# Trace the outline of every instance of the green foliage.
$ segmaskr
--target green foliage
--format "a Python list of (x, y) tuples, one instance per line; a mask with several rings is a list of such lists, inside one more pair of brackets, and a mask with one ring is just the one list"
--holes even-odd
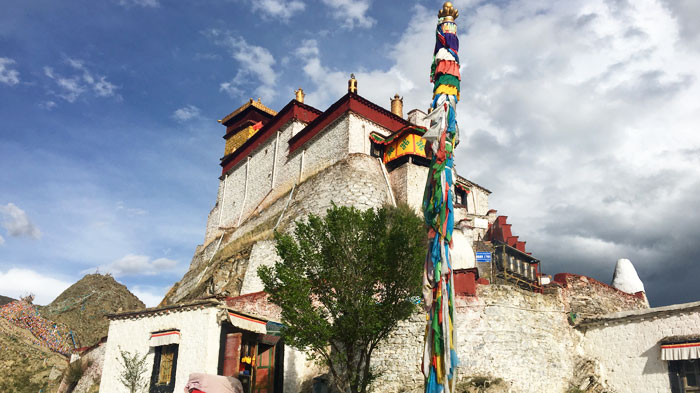
[(69, 386), (69, 391), (73, 391), (72, 390), (82, 377), (84, 373), (84, 369), (82, 366), (82, 362), (79, 360), (73, 362), (69, 364), (65, 371), (65, 379)]
[(496, 378), (485, 375), (473, 375), (464, 377), (455, 387), (455, 392), (458, 393), (484, 392), (493, 391), (505, 391), (504, 387), (506, 386), (505, 381), (501, 378)]
[(10, 375), (6, 375), (0, 378), (0, 391), (4, 392), (23, 393), (35, 393), (47, 388), (46, 382), (42, 381), (37, 381), (33, 379), (34, 373), (27, 362), (20, 363), (19, 362), (14, 364), (10, 371)]
[(147, 369), (146, 364), (146, 355), (141, 356), (137, 353), (132, 354), (128, 351), (123, 350), (119, 347), (120, 353), (120, 357), (116, 357), (122, 367), (122, 370), (119, 376), (119, 380), (123, 386), (127, 388), (130, 393), (137, 393), (145, 389), (148, 381), (146, 375)]
[(270, 300), (281, 307), (284, 328), (282, 333), (286, 343), (306, 352), (317, 361), (328, 365), (335, 385), (341, 392), (365, 393), (374, 376), (370, 367), (370, 358), (378, 343), (394, 329), (398, 322), (409, 317), (416, 307), (410, 299), (420, 295), (421, 278), (426, 246), (426, 237), (422, 221), (408, 206), (386, 207), (376, 210), (360, 211), (354, 208), (338, 207), (334, 205), (323, 218), (311, 214), (306, 221), (297, 221), (294, 236), (276, 233), (277, 251), (282, 260), (271, 267), (262, 267), (258, 271)]

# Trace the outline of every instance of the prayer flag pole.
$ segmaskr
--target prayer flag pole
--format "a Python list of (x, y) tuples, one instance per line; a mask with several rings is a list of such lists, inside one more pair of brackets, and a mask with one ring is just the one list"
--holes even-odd
[(454, 289), (450, 248), (454, 222), (453, 206), (454, 190), (454, 149), (458, 143), (459, 135), (456, 119), (456, 105), (460, 97), (459, 46), (455, 21), (459, 14), (450, 2), (445, 2), (438, 14), (438, 22), (436, 32), (436, 42), (431, 70), (431, 81), (434, 85), (432, 102), (429, 115), (430, 127), (423, 137), (429, 142), (432, 154), (423, 200), (423, 211), (428, 231), (429, 244), (425, 264), (423, 282), (423, 299), (427, 317), (422, 365), (426, 393), (449, 393), (454, 391), (458, 359), (454, 346)]

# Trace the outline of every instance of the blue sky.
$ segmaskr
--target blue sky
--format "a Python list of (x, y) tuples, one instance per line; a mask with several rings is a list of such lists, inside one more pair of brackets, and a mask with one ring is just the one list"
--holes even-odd
[[(406, 109), (427, 107), (431, 88), (428, 78), (439, 1), (307, 0), (176, 0), (30, 1), (5, 0), (0, 22), (0, 244), (0, 295), (18, 296), (31, 291), (43, 305), (87, 272), (110, 272), (151, 306), (185, 273), (196, 245), (202, 243), (207, 214), (215, 202), (224, 129), (216, 121), (252, 97), (278, 110), (292, 98), (294, 88), (304, 87), (307, 102), (322, 110), (344, 94), (349, 73), (357, 74), (360, 94), (387, 108), (393, 93), (403, 95)], [(700, 300), (698, 251), (700, 194), (700, 27), (700, 6), (694, 0), (482, 1), (458, 1), (463, 83), (459, 113), (462, 141), (456, 153), (460, 173), (492, 190), (491, 206), (510, 218), (514, 231), (542, 261), (546, 273), (568, 272), (587, 274), (609, 283), (617, 258), (631, 258), (644, 282), (653, 305)]]

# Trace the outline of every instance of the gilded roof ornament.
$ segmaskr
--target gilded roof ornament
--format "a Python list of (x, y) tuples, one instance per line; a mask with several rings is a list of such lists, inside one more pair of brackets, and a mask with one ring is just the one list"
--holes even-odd
[(454, 7), (452, 3), (448, 1), (444, 3), (442, 9), (439, 11), (438, 16), (441, 22), (453, 21), (459, 17), (459, 11)]

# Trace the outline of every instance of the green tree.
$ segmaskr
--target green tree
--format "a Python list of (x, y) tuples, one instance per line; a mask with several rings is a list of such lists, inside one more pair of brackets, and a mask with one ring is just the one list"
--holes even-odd
[(378, 344), (396, 327), (398, 322), (407, 318), (417, 309), (413, 301), (419, 295), (426, 244), (425, 231), (421, 220), (409, 206), (387, 207), (376, 210), (360, 211), (354, 208), (332, 206), (322, 218), (311, 214), (306, 221), (297, 221), (293, 236), (279, 233), (275, 234), (277, 251), (281, 260), (273, 266), (260, 268), (258, 272), (271, 301), (281, 307), (284, 328), (282, 333), (286, 343), (306, 352), (313, 359), (327, 365), (333, 377), (333, 383), (342, 393), (364, 393), (375, 376), (370, 365), (371, 356)]
[(147, 370), (146, 363), (146, 354), (141, 356), (136, 352), (133, 354), (128, 351), (120, 349), (120, 356), (116, 358), (122, 366), (122, 370), (119, 376), (119, 381), (128, 389), (130, 393), (137, 393), (141, 391), (145, 388), (148, 381), (146, 375)]

